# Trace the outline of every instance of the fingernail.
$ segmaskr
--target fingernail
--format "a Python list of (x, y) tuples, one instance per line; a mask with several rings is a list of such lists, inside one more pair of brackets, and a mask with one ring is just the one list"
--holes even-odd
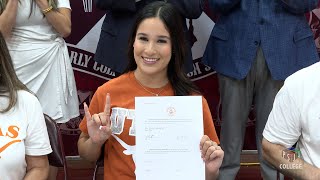
[(100, 126), (99, 129), (102, 130), (106, 130), (108, 128), (105, 126)]

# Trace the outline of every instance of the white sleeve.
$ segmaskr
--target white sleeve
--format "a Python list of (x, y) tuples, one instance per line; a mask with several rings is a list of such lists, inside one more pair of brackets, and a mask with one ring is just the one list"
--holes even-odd
[(57, 7), (60, 8), (66, 8), (71, 9), (70, 3), (69, 0), (58, 0), (57, 3)]
[[(301, 125), (300, 121), (301, 115), (299, 107), (299, 104), (292, 94), (290, 94), (290, 90), (296, 91), (294, 87), (289, 88), (285, 83), (284, 85), (278, 93), (274, 101), (273, 108), (270, 114), (263, 133), (263, 137), (272, 143), (280, 144), (286, 147), (291, 147), (295, 143), (296, 143), (298, 139), (301, 134)], [(299, 94), (294, 94), (297, 95)]]
[(26, 112), (28, 124), (26, 137), (25, 142), (25, 147), (26, 155), (36, 156), (48, 154), (52, 152), (48, 135), (45, 121), (41, 106), (38, 100), (35, 96), (30, 97), (32, 98), (28, 98), (27, 104), (25, 107), (27, 108), (27, 112)]

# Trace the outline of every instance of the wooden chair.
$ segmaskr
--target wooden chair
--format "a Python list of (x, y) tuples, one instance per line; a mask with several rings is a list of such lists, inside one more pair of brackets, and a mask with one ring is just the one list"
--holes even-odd
[(52, 118), (45, 114), (44, 115), (44, 116), (46, 123), (48, 133), (52, 151), (53, 152), (48, 155), (49, 164), (52, 166), (57, 167), (63, 167), (64, 171), (64, 179), (67, 180), (69, 176), (68, 175), (68, 170), (65, 155), (63, 143), (61, 134), (59, 128), (57, 124)]

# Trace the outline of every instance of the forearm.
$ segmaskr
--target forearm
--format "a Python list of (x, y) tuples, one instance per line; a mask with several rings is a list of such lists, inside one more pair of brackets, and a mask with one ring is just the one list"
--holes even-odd
[(18, 0), (9, 0), (7, 4), (5, 9), (0, 16), (0, 30), (1, 32), (4, 36), (6, 38), (10, 37), (13, 26), (14, 27), (16, 20), (17, 11), (18, 5)]
[[(71, 33), (71, 24), (70, 11), (68, 8), (69, 13), (69, 17), (66, 15), (61, 13), (60, 10), (56, 11), (51, 11), (46, 14), (45, 15), (47, 19), (47, 20), (54, 28), (62, 37), (68, 37)], [(68, 9), (64, 8), (63, 8), (65, 12)]]
[(219, 172), (219, 168), (216, 172), (209, 172), (207, 169), (205, 175), (206, 176), (206, 180), (214, 180), (218, 179)]
[(223, 13), (227, 13), (234, 7), (242, 1), (240, 0), (211, 0), (207, 1), (209, 2), (209, 7), (214, 11), (220, 12)]
[(284, 174), (295, 179), (320, 179), (320, 169), (310, 164), (299, 158), (297, 158), (292, 162), (291, 162), (283, 157), (283, 151), (287, 149), (286, 148), (280, 145), (270, 143), (265, 139), (263, 139), (263, 157), (276, 168), (278, 169)]
[(36, 179), (41, 180), (46, 180), (48, 178), (49, 170), (49, 166), (41, 168), (33, 168), (28, 171), (27, 172), (25, 178), (24, 176), (24, 180), (32, 180)]
[[(70, 35), (71, 31), (71, 13), (70, 9), (66, 8), (59, 8), (56, 10), (52, 10), (44, 14), (47, 20), (53, 27), (62, 37), (66, 37)], [(37, 3), (38, 7), (42, 10), (49, 8), (49, 6), (48, 1), (37, 1)]]
[(285, 9), (292, 13), (297, 14), (301, 14), (306, 13), (316, 8), (319, 2), (319, 0), (280, 0), (280, 2)]
[(93, 142), (91, 138), (87, 137), (83, 137), (79, 139), (78, 143), (78, 147), (79, 155), (83, 158), (89, 161), (94, 162), (98, 159), (101, 153), (101, 148), (103, 144), (98, 144)]

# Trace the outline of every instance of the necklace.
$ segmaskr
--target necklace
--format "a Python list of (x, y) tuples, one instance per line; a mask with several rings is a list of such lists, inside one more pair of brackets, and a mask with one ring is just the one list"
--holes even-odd
[(136, 80), (141, 87), (147, 92), (155, 96), (159, 96), (162, 91), (167, 87), (165, 86), (161, 89), (160, 90), (158, 93), (155, 93), (151, 91), (146, 88), (136, 79)]

